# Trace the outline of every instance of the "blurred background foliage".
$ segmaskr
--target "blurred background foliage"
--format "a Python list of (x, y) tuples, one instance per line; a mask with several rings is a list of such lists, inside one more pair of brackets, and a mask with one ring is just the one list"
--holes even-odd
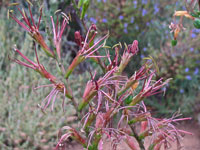
[[(172, 16), (175, 10), (185, 10), (183, 1), (170, 0), (166, 1), (156, 0), (96, 0), (90, 1), (90, 5), (83, 21), (80, 20), (72, 4), (71, 0), (63, 0), (59, 1), (53, 0), (39, 0), (34, 3), (33, 12), (35, 20), (39, 15), (38, 11), (41, 3), (44, 3), (44, 9), (43, 18), (40, 29), (47, 41), (52, 38), (52, 28), (49, 16), (54, 16), (54, 12), (59, 9), (67, 14), (71, 14), (72, 20), (66, 30), (62, 41), (63, 59), (64, 65), (67, 67), (75, 55), (78, 49), (74, 41), (74, 31), (80, 30), (84, 36), (85, 31), (84, 26), (88, 26), (93, 23), (96, 24), (101, 35), (105, 34), (109, 31), (110, 37), (107, 41), (107, 45), (110, 46), (119, 42), (130, 44), (136, 38), (139, 42), (140, 51), (126, 69), (127, 74), (130, 74), (142, 64), (144, 58), (150, 55), (155, 59), (160, 69), (157, 77), (169, 78), (173, 78), (172, 82), (166, 87), (166, 91), (164, 95), (159, 95), (149, 98), (146, 102), (156, 116), (167, 116), (172, 114), (178, 110), (185, 116), (192, 116), (197, 119), (200, 109), (200, 101), (198, 92), (200, 89), (200, 51), (198, 42), (199, 36), (199, 30), (193, 28), (192, 23), (186, 19), (184, 23), (186, 29), (178, 38), (178, 45), (172, 48), (170, 43), (172, 38), (168, 26), (172, 20)], [(52, 88), (42, 88), (37, 90), (32, 90), (39, 85), (48, 84), (48, 81), (44, 80), (40, 75), (31, 70), (17, 64), (9, 60), (9, 57), (14, 58), (19, 58), (13, 51), (13, 46), (16, 44), (23, 54), (29, 58), (35, 60), (33, 45), (33, 41), (29, 35), (12, 20), (7, 18), (7, 10), (10, 9), (9, 4), (17, 1), (12, 1), (2, 0), (0, 7), (0, 44), (1, 48), (0, 59), (0, 135), (0, 149), (16, 149), (51, 149), (57, 139), (57, 132), (59, 128), (67, 124), (72, 124), (75, 128), (77, 125), (76, 118), (73, 113), (73, 107), (69, 105), (65, 112), (62, 111), (60, 102), (57, 102), (53, 113), (49, 108), (46, 114), (42, 113), (37, 106), (50, 92)], [(92, 66), (87, 62), (80, 65), (75, 75), (71, 77), (71, 83), (75, 97), (81, 97), (86, 82), (90, 77), (89, 73), (84, 71)], [(50, 59), (46, 57), (38, 46), (38, 54), (40, 60), (49, 71), (51, 65), (51, 73), (56, 76), (59, 76), (56, 64)], [(18, 0), (20, 7), (27, 9), (27, 4), (22, 0)], [(62, 95), (56, 99), (61, 102)], [(19, 16), (19, 12), (15, 11), (17, 16)], [(97, 67), (94, 63), (92, 67)], [(73, 82), (78, 80), (80, 82)]]
[(119, 1), (111, 0), (94, 0), (89, 10), (97, 10), (87, 12), (86, 20), (89, 22), (95, 23), (100, 30), (105, 33), (109, 30), (110, 36), (107, 43), (111, 45), (117, 42), (122, 42), (130, 43), (136, 39), (139, 41), (140, 53), (133, 60), (126, 69), (128, 74), (132, 72), (141, 65), (143, 58), (151, 56), (155, 59), (160, 70), (157, 78), (163, 77), (164, 79), (173, 78), (173, 79), (166, 89), (165, 96), (161, 95), (155, 96), (146, 101), (155, 113), (155, 115), (162, 116), (170, 115), (179, 109), (186, 116), (194, 115), (200, 111), (200, 100), (198, 97), (198, 92), (200, 88), (200, 71), (199, 73), (200, 65), (200, 50), (198, 46), (198, 40), (200, 30), (193, 28), (192, 21), (185, 19), (183, 20), (183, 24), (186, 29), (178, 38), (178, 45), (175, 47), (171, 47), (172, 34), (170, 32), (169, 26), (173, 19), (172, 17), (175, 10), (186, 10), (184, 1), (170, 0), (166, 1), (156, 0), (152, 1), (148, 0), (123, 0)]

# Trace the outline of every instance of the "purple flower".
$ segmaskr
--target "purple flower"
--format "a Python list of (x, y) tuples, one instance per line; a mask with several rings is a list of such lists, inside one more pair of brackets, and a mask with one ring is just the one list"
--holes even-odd
[(145, 47), (144, 46), (143, 51), (147, 51), (147, 48)]
[(128, 27), (128, 23), (124, 23), (124, 28), (127, 28)]
[(197, 75), (199, 73), (199, 69), (197, 68), (195, 68), (194, 75)]
[(184, 6), (182, 6), (182, 10), (186, 10), (186, 7)]
[(154, 14), (156, 14), (160, 11), (159, 10), (158, 4), (155, 4), (154, 7)]
[(195, 33), (199, 33), (200, 31), (200, 30), (195, 28), (196, 29), (192, 29), (192, 32)]
[(128, 33), (127, 29), (125, 27), (124, 32), (124, 33)]
[(131, 17), (131, 21), (129, 22), (133, 23), (134, 21), (134, 17)]
[(137, 0), (135, 0), (133, 1), (134, 7), (135, 8), (137, 8)]
[(95, 18), (91, 17), (90, 20), (92, 23), (96, 24), (97, 22), (97, 20)]
[(186, 78), (188, 80), (192, 80), (192, 77), (189, 75), (187, 75)]
[(125, 17), (121, 15), (119, 17), (120, 21), (121, 20)]
[(190, 48), (190, 51), (193, 52), (194, 50), (194, 48)]
[(135, 27), (136, 30), (139, 30), (139, 26), (137, 24)]
[(185, 72), (189, 72), (189, 68), (187, 68), (186, 67)]
[(107, 19), (105, 18), (103, 18), (102, 21), (103, 23), (107, 23)]
[(191, 33), (191, 38), (195, 38), (197, 35), (195, 33)]
[(139, 57), (141, 57), (142, 60), (145, 56), (143, 54)]
[(147, 22), (146, 25), (149, 26), (150, 24), (151, 23)]
[(174, 53), (170, 56), (175, 57), (176, 57), (176, 55)]
[(142, 16), (145, 16), (147, 14), (147, 10), (146, 9), (142, 9)]
[(180, 89), (180, 93), (184, 93), (184, 89)]
[(142, 4), (146, 4), (147, 2), (147, 0), (142, 0)]

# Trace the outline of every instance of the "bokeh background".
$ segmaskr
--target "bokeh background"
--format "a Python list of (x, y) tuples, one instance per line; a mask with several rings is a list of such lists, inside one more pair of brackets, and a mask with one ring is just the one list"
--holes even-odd
[[(175, 10), (186, 10), (184, 2), (180, 0), (170, 0), (166, 1), (158, 0), (92, 0), (84, 19), (86, 27), (93, 23), (97, 25), (98, 29), (100, 35), (105, 35), (109, 30), (110, 35), (106, 45), (111, 46), (119, 42), (130, 44), (134, 40), (138, 40), (140, 51), (126, 69), (127, 74), (131, 73), (141, 65), (145, 57), (152, 56), (156, 61), (159, 68), (158, 78), (161, 77), (166, 78), (174, 78), (166, 88), (165, 94), (158, 95), (147, 99), (146, 103), (155, 116), (164, 117), (168, 117), (179, 110), (185, 116), (191, 116), (194, 122), (200, 123), (200, 59), (199, 36), (200, 30), (194, 29), (191, 20), (184, 19), (184, 25), (186, 30), (179, 35), (177, 46), (173, 47), (171, 45), (172, 36), (170, 32), (169, 25), (172, 20), (172, 17)], [(8, 9), (12, 9), (16, 12), (15, 15), (19, 17), (19, 14), (14, 7), (10, 8), (8, 4), (16, 1), (4, 0), (0, 2), (0, 69), (0, 149), (12, 150), (31, 149), (51, 149), (56, 143), (58, 129), (67, 124), (76, 128), (78, 124), (74, 115), (73, 107), (69, 106), (64, 113), (61, 107), (59, 96), (54, 111), (47, 110), (47, 114), (42, 113), (37, 106), (49, 94), (50, 88), (44, 88), (33, 91), (34, 87), (49, 83), (36, 73), (9, 60), (9, 57), (14, 58), (18, 58), (12, 49), (15, 44), (29, 59), (35, 60), (33, 48), (33, 42), (30, 36), (22, 29), (12, 19), (8, 19), (7, 14)], [(49, 16), (53, 16), (55, 11), (60, 9), (67, 14), (71, 13), (72, 19), (64, 35), (62, 45), (64, 64), (68, 66), (78, 50), (74, 40), (74, 32), (78, 30), (84, 33), (84, 25), (79, 19), (74, 10), (70, 0), (37, 0), (33, 8), (33, 12), (35, 20), (39, 15), (39, 2), (44, 4), (43, 18), (40, 29), (47, 41), (52, 38), (52, 28)], [(90, 76), (88, 72), (88, 68), (95, 67), (98, 72), (99, 68), (89, 61), (79, 66), (74, 75), (70, 80), (74, 93), (75, 97), (81, 97), (83, 92), (82, 90)], [(39, 50), (40, 61), (44, 64), (47, 69), (51, 67), (51, 71), (54, 75), (58, 74), (56, 65)], [(20, 8), (27, 10), (27, 2), (18, 0)]]

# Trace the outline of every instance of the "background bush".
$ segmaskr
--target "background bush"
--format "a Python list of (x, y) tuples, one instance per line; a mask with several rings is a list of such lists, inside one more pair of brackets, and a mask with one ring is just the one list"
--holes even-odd
[[(1, 8), (0, 19), (0, 44), (1, 48), (0, 59), (0, 85), (1, 83), (0, 90), (0, 149), (12, 150), (15, 149), (36, 149), (49, 150), (56, 145), (58, 129), (67, 124), (72, 124), (76, 129), (77, 125), (75, 119), (73, 107), (69, 106), (64, 113), (61, 108), (60, 103), (56, 103), (54, 111), (48, 110), (46, 111), (52, 115), (46, 115), (39, 109), (38, 105), (49, 93), (52, 89), (47, 87), (36, 90), (34, 88), (41, 85), (49, 84), (48, 80), (45, 80), (38, 74), (34, 71), (19, 65), (9, 60), (9, 58), (16, 58), (20, 59), (13, 50), (14, 45), (17, 44), (17, 46), (23, 54), (32, 60), (37, 61), (34, 52), (33, 41), (31, 37), (12, 20), (7, 19), (8, 2), (4, 2)], [(44, 15), (43, 17), (45, 18), (41, 24), (41, 33), (45, 35), (44, 31), (52, 27), (50, 21), (50, 15), (54, 15), (54, 13), (59, 7), (59, 3), (51, 2), (49, 4), (45, 3)], [(77, 83), (70, 83), (75, 90), (74, 95), (77, 97), (82, 97), (81, 88), (89, 78), (89, 73), (85, 72), (80, 73), (77, 68), (77, 75), (72, 77), (80, 81)], [(64, 51), (64, 65), (67, 66), (72, 59), (71, 56), (71, 50), (76, 49), (73, 42), (68, 41), (68, 33), (70, 29), (69, 27), (66, 31), (63, 43)], [(57, 66), (53, 63), (51, 59), (48, 59), (38, 46), (38, 54), (41, 63), (42, 61), (47, 71), (49, 64), (53, 69), (50, 71), (56, 76), (58, 76)], [(38, 17), (37, 10), (40, 8), (36, 6), (33, 9), (34, 18)], [(27, 8), (27, 4), (22, 2), (20, 7)], [(17, 15), (19, 19), (19, 12), (15, 11)], [(63, 98), (58, 96), (57, 101)], [(43, 37), (50, 37), (48, 34)]]
[(199, 81), (200, 71), (199, 73), (200, 57), (198, 43), (198, 37), (200, 30), (193, 28), (193, 22), (185, 18), (183, 24), (186, 29), (178, 38), (178, 46), (174, 47), (171, 47), (171, 40), (174, 38), (170, 32), (169, 26), (173, 19), (173, 14), (175, 10), (186, 10), (184, 2), (172, 0), (166, 1), (157, 0), (153, 1), (145, 0), (138, 1), (134, 0), (115, 1), (109, 0), (95, 0), (92, 4), (91, 9), (97, 10), (94, 12), (89, 10), (86, 19), (90, 22), (96, 23), (98, 28), (102, 31), (106, 32), (108, 29), (112, 36), (108, 39), (108, 43), (110, 43), (122, 41), (127, 43), (131, 43), (133, 39), (137, 39), (139, 42), (140, 51), (139, 53), (140, 57), (134, 59), (127, 69), (127, 73), (131, 72), (132, 68), (138, 67), (142, 60), (144, 58), (150, 55), (155, 59), (160, 69), (160, 73), (158, 77), (170, 78), (174, 78), (166, 90), (165, 96), (154, 97), (158, 103), (154, 103), (154, 100), (148, 100), (149, 104), (156, 113), (158, 115), (165, 115), (168, 113), (174, 113), (178, 108), (186, 116), (200, 112), (198, 106), (200, 102), (198, 98), (199, 85), (200, 79)]

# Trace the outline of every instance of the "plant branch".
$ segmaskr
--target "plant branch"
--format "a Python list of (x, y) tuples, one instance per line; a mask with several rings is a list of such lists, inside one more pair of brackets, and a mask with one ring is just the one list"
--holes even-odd
[(144, 144), (143, 140), (140, 139), (136, 131), (135, 132), (135, 128), (134, 125), (129, 125), (130, 129), (131, 128), (133, 135), (137, 141), (139, 145), (139, 147), (142, 149), (140, 150), (145, 150)]

